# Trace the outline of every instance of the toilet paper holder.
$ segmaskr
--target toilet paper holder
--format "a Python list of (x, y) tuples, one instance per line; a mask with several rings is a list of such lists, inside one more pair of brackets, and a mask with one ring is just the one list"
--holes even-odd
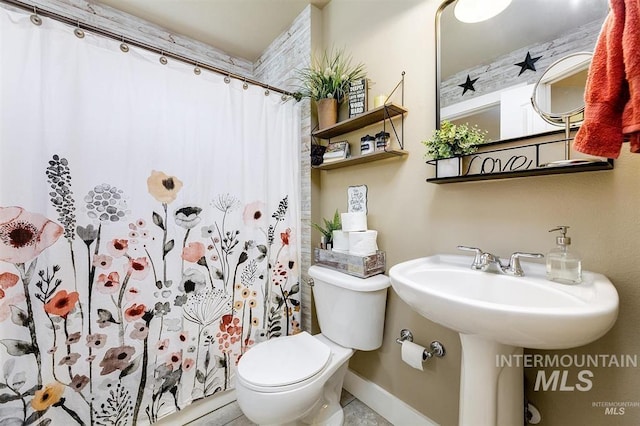
[[(438, 357), (442, 357), (446, 354), (445, 347), (438, 341), (432, 341), (430, 344), (429, 350), (425, 349), (423, 353), (423, 362), (433, 357), (434, 356)], [(396, 339), (396, 343), (401, 344), (405, 341), (413, 342), (413, 335), (411, 331), (407, 329), (401, 329), (400, 333), (400, 337)]]

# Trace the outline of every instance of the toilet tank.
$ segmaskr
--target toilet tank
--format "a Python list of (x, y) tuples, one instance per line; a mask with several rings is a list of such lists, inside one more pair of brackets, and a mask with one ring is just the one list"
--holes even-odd
[(367, 351), (379, 348), (382, 343), (385, 316), (387, 289), (390, 285), (389, 277), (385, 275), (377, 275), (367, 278), (359, 278), (320, 266), (314, 265), (309, 268), (309, 275), (314, 279), (313, 293), (317, 316), (322, 335), (344, 347)]

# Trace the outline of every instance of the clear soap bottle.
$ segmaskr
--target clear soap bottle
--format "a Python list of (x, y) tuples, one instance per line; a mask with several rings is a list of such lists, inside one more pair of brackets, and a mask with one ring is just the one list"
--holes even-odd
[(564, 284), (579, 284), (582, 280), (581, 258), (577, 253), (569, 249), (571, 242), (571, 238), (566, 236), (569, 226), (559, 226), (549, 231), (550, 232), (560, 231), (561, 235), (556, 238), (556, 247), (549, 252), (546, 258), (546, 274), (548, 279), (557, 282)]

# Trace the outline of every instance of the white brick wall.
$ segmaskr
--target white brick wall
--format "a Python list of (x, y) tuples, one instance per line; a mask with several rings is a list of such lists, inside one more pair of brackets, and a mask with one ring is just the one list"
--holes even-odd
[[(549, 66), (557, 60), (571, 53), (583, 51), (593, 52), (603, 21), (595, 21), (578, 28), (552, 41), (540, 44), (527, 46), (497, 58), (493, 62), (460, 71), (441, 83), (440, 90), (441, 107), (446, 107), (461, 101), (466, 101), (485, 94), (502, 90), (508, 87), (523, 83), (530, 84), (535, 83)], [(535, 64), (536, 71), (527, 70), (519, 77), (520, 67), (513, 65), (524, 60), (528, 51), (532, 57), (542, 56)], [(474, 84), (475, 91), (468, 91), (462, 96), (463, 89), (458, 86), (466, 81), (467, 74), (472, 80), (478, 77), (478, 81)]]

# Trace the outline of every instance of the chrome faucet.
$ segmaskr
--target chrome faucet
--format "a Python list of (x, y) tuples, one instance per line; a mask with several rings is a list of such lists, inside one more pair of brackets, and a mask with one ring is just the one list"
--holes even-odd
[(458, 249), (466, 251), (471, 251), (475, 253), (474, 259), (471, 266), (471, 269), (486, 272), (493, 271), (519, 277), (525, 276), (520, 263), (520, 258), (526, 257), (529, 258), (543, 258), (545, 255), (538, 253), (534, 253), (516, 252), (511, 255), (508, 265), (503, 265), (499, 257), (491, 253), (485, 252), (478, 248), (465, 246), (457, 246)]

